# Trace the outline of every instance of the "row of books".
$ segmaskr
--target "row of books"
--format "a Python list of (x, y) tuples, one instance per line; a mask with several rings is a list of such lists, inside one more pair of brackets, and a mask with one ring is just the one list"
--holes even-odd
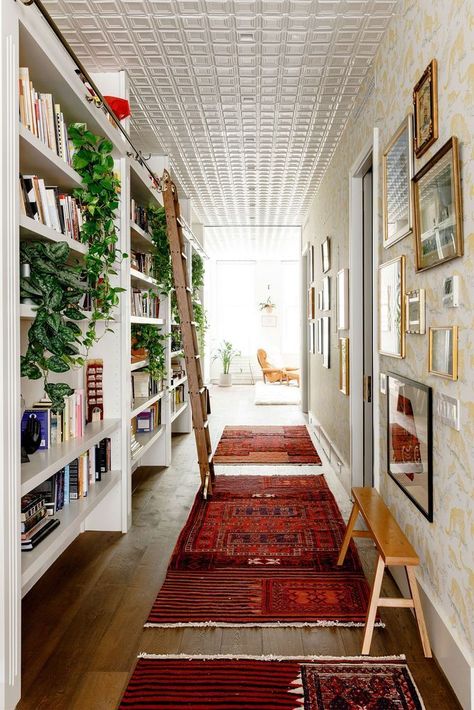
[(185, 383), (179, 385), (172, 391), (172, 395), (170, 398), (170, 404), (171, 414), (177, 411), (178, 408), (184, 403), (185, 399)]
[(135, 422), (133, 430), (134, 433), (149, 433), (158, 428), (161, 424), (161, 404), (162, 400), (160, 400), (141, 412), (132, 420)]
[(138, 225), (142, 229), (146, 232), (148, 231), (148, 217), (146, 208), (138, 205), (134, 199), (131, 199), (131, 214), (130, 212), (131, 221)]
[(130, 263), (131, 267), (135, 269), (148, 276), (153, 276), (153, 257), (151, 253), (145, 253), (137, 252), (132, 250), (130, 256), (131, 260)]
[(24, 411), (21, 423), (21, 432), (24, 433), (31, 418), (35, 418), (40, 426), (40, 450), (44, 450), (68, 440), (84, 436), (85, 420), (85, 394), (83, 389), (76, 389), (73, 394), (65, 399), (65, 407), (62, 413), (52, 413), (51, 408), (51, 401), (47, 399), (41, 400)]
[(20, 122), (27, 128), (41, 141), (51, 149), (68, 164), (71, 165), (73, 152), (72, 142), (69, 140), (66, 122), (59, 103), (55, 103), (51, 93), (39, 93), (34, 88), (27, 67), (20, 67), (19, 74), (19, 112)]
[(20, 175), (20, 208), (22, 213), (35, 220), (74, 240), (80, 240), (80, 233), (83, 223), (83, 218), (79, 202), (73, 197), (64, 193), (57, 186), (46, 186), (44, 180), (35, 175)]
[(87, 496), (91, 486), (102, 480), (102, 475), (111, 470), (111, 442), (109, 438), (105, 438), (64, 467), (21, 499), (21, 550), (31, 550), (43, 540), (60, 524), (59, 520), (52, 517), (73, 501)]
[(158, 296), (146, 290), (132, 288), (131, 309), (131, 315), (143, 317), (158, 318), (159, 314), (160, 301)]
[(139, 398), (150, 397), (157, 394), (163, 390), (163, 381), (154, 379), (147, 370), (138, 370), (131, 373), (132, 399)]
[(180, 361), (176, 362), (174, 361), (172, 364), (172, 371), (170, 380), (171, 380), (170, 384), (173, 385), (177, 381), (181, 380), (185, 375), (185, 370), (183, 366)]

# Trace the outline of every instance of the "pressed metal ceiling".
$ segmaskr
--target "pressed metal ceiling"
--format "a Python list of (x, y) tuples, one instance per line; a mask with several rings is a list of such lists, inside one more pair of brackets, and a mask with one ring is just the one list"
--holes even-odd
[(44, 4), (89, 72), (126, 69), (130, 78), (134, 136), (142, 150), (170, 155), (171, 167), (193, 202), (196, 213), (205, 224), (300, 224), (319, 185), (394, 8), (395, 0), (156, 0), (43, 0)]

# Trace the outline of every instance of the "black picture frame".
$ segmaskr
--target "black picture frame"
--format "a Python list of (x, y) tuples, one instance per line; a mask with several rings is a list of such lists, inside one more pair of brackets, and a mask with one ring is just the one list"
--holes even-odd
[(433, 523), (433, 463), (432, 388), (422, 383), (410, 379), (389, 371), (387, 375), (387, 471), (390, 477), (427, 519)]

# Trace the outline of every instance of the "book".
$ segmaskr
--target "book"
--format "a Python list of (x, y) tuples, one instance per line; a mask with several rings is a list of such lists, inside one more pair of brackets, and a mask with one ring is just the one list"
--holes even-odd
[(47, 515), (47, 510), (44, 503), (36, 512), (28, 517), (28, 518), (21, 522), (21, 532), (24, 533), (31, 529)]
[(41, 427), (40, 442), (39, 450), (45, 450), (49, 448), (50, 440), (50, 410), (46, 408), (42, 409), (26, 409), (22, 417), (21, 424), (21, 430), (22, 434), (26, 429), (29, 419), (33, 417), (37, 419)]
[(79, 499), (79, 462), (77, 458), (70, 462), (69, 467), (69, 497), (71, 501)]
[(46, 509), (44, 509), (44, 514), (37, 520), (35, 524), (26, 530), (21, 532), (21, 541), (29, 540), (36, 535), (36, 533), (49, 523), (50, 519), (47, 515)]
[(44, 506), (44, 496), (39, 493), (34, 492), (27, 494), (21, 498), (21, 522), (28, 520), (28, 518), (35, 514), (38, 510)]
[(31, 550), (49, 535), (55, 529), (59, 526), (60, 522), (58, 519), (48, 519), (47, 524), (38, 531), (32, 538), (28, 540), (22, 541), (21, 546), (22, 551)]

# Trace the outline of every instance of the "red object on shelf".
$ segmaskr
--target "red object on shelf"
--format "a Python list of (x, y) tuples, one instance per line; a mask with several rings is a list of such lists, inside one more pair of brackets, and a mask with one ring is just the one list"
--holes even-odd
[(122, 120), (126, 118), (131, 115), (130, 105), (128, 100), (122, 98), (111, 96), (105, 96), (104, 94), (104, 98), (111, 109), (119, 120)]

